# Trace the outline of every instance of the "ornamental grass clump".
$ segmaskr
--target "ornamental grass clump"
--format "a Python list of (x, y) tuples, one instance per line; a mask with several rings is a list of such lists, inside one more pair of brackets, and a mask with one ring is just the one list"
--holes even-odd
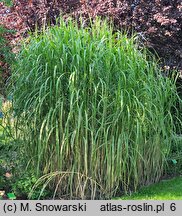
[(52, 192), (53, 197), (59, 197), (83, 199), (108, 199), (120, 193), (135, 190), (138, 186), (149, 184), (158, 180), (162, 176), (165, 158), (169, 151), (174, 131), (174, 126), (170, 110), (176, 101), (175, 88), (169, 79), (161, 76), (153, 57), (149, 56), (144, 48), (139, 49), (135, 41), (135, 37), (129, 38), (120, 32), (114, 32), (112, 26), (98, 19), (89, 27), (85, 28), (76, 24), (72, 21), (65, 22), (61, 19), (59, 26), (52, 27), (30, 38), (29, 42), (24, 45), (19, 55), (12, 78), (14, 83), (13, 92), (13, 105), (20, 136), (24, 144), (23, 148), (25, 160), (29, 166), (40, 178), (35, 187), (42, 183), (42, 192), (47, 186)]

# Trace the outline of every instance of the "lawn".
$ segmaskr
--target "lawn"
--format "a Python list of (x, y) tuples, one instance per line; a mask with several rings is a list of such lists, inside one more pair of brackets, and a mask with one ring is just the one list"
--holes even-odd
[(182, 176), (178, 177), (176, 177), (172, 179), (168, 180), (162, 180), (161, 182), (145, 187), (142, 188), (137, 192), (130, 195), (117, 198), (115, 199), (130, 200), (182, 200)]

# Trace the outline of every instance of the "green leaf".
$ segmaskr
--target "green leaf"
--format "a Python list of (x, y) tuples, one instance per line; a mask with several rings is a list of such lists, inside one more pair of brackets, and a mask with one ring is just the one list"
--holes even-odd
[(172, 159), (173, 164), (176, 165), (177, 163), (178, 162), (174, 159)]
[(13, 200), (17, 198), (16, 197), (14, 193), (8, 193), (7, 195), (9, 199)]

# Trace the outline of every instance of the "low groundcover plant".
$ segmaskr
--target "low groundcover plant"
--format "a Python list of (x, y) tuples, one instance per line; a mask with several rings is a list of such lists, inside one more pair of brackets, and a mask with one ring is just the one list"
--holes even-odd
[(116, 32), (107, 22), (97, 19), (88, 27), (79, 26), (72, 21), (65, 22), (61, 19), (58, 26), (49, 28), (31, 37), (29, 42), (25, 43), (17, 59), (12, 78), (13, 86), (12, 90), (14, 111), (17, 122), (18, 133), (23, 142), (24, 159), (30, 168), (40, 178), (35, 187), (42, 183), (42, 192), (47, 186), (52, 192), (52, 197), (58, 197), (84, 199), (108, 199), (122, 192), (126, 193), (130, 190), (136, 190), (138, 186), (145, 185), (158, 181), (162, 174), (166, 157), (170, 149), (175, 129), (171, 112), (176, 100), (176, 92), (175, 85), (167, 78), (161, 76), (155, 60), (144, 48), (138, 48), (135, 35), (130, 38), (120, 32)]

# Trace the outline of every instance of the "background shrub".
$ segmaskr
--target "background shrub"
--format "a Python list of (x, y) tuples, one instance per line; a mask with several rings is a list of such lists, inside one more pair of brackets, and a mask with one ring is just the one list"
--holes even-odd
[(165, 158), (169, 152), (175, 129), (170, 109), (175, 105), (176, 97), (175, 85), (167, 78), (162, 77), (153, 57), (147, 54), (145, 48), (139, 49), (136, 43), (135, 37), (128, 39), (126, 35), (117, 32), (113, 33), (113, 28), (106, 23), (97, 19), (89, 28), (79, 27), (71, 21), (66, 22), (60, 21), (60, 26), (53, 27), (36, 36), (31, 38), (29, 43), (26, 43), (17, 59), (12, 79), (14, 86), (12, 91), (14, 99), (13, 104), (19, 130), (19, 135), (23, 141), (24, 158), (28, 165), (40, 178), (36, 185), (43, 184), (43, 190), (48, 186), (53, 192), (53, 197), (58, 196), (69, 198), (90, 198), (94, 199), (105, 198), (110, 198), (118, 193), (136, 189), (138, 186), (148, 184), (159, 180), (163, 172)]
[(7, 40), (5, 36), (9, 33), (13, 33), (13, 31), (8, 30), (4, 27), (0, 25), (0, 94), (4, 94), (5, 92), (5, 83), (7, 79), (9, 76), (9, 66), (14, 60), (14, 55), (11, 51), (11, 47), (9, 45)]

